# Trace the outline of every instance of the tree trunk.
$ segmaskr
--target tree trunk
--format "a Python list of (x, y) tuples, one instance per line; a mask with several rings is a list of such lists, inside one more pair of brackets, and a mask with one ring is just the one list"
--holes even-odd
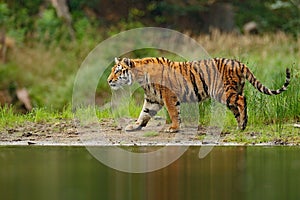
[(5, 63), (6, 61), (6, 52), (7, 48), (6, 45), (6, 41), (5, 43), (6, 39), (5, 31), (4, 29), (0, 29), (0, 61), (1, 59), (2, 63)]
[(63, 20), (66, 24), (68, 27), (70, 36), (73, 41), (75, 39), (75, 35), (74, 31), (72, 27), (72, 18), (67, 4), (67, 0), (50, 0), (52, 4), (52, 5), (56, 10), (57, 16), (63, 19)]

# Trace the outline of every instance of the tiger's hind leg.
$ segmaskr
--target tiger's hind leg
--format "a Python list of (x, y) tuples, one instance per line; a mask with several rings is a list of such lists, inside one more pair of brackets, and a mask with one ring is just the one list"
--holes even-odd
[(238, 109), (240, 114), (239, 118), (237, 118), (239, 128), (242, 130), (244, 130), (246, 128), (248, 120), (247, 112), (247, 108), (246, 97), (241, 95), (239, 95), (237, 103)]
[(145, 127), (151, 118), (156, 115), (156, 114), (162, 107), (159, 103), (152, 101), (146, 98), (145, 98), (143, 107), (138, 119), (134, 124), (130, 124), (125, 127), (125, 131), (129, 131), (128, 132), (132, 131), (136, 131), (142, 129), (142, 127)]
[(242, 130), (243, 130), (246, 128), (247, 122), (247, 109), (246, 98), (242, 95), (232, 93), (227, 97), (226, 102), (227, 107), (231, 110), (235, 117), (238, 124), (238, 128)]

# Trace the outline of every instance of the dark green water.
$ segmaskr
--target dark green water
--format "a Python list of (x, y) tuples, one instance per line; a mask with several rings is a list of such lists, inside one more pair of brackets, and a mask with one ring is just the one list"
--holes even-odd
[(61, 199), (65, 200), (70, 199), (74, 200), (79, 199), (118, 199), (123, 200), (130, 199), (150, 199), (159, 200), (170, 199), (174, 200), (181, 199), (247, 199), (251, 200), (258, 199), (300, 199), (300, 147), (215, 147), (211, 153), (203, 159), (198, 158), (199, 147), (190, 147), (182, 157), (167, 167), (157, 171), (143, 174), (132, 174), (121, 172), (108, 168), (92, 157), (84, 147), (41, 147), (27, 146), (25, 147), (0, 147), (0, 199), (6, 200), (15, 199), (48, 200)]

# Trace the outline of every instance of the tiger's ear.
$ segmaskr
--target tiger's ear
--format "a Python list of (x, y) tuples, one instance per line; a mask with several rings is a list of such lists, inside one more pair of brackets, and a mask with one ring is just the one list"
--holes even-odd
[(115, 64), (118, 64), (119, 63), (121, 59), (116, 57), (115, 58)]
[(124, 58), (123, 62), (128, 66), (131, 67), (131, 60), (128, 58)]

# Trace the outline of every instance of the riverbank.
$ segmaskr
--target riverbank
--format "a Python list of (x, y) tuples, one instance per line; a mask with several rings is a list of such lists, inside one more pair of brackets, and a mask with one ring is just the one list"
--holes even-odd
[(54, 122), (25, 122), (10, 128), (3, 128), (0, 132), (0, 145), (28, 145), (51, 146), (87, 146), (91, 145), (102, 146), (153, 146), (176, 145), (198, 146), (211, 145), (225, 146), (248, 145), (261, 145), (265, 146), (274, 145), (300, 145), (300, 128), (292, 124), (284, 124), (280, 133), (275, 131), (276, 127), (273, 125), (266, 125), (263, 130), (259, 131), (259, 127), (250, 127), (243, 131), (227, 128), (225, 127), (220, 133), (212, 128), (200, 126), (195, 128), (192, 127), (184, 128), (178, 133), (166, 133), (161, 131), (164, 127), (164, 120), (159, 118), (151, 121), (149, 125), (142, 130), (128, 133), (123, 130), (126, 124), (133, 120), (129, 119), (122, 119), (118, 122), (112, 119), (102, 119), (98, 122), (85, 125), (77, 125), (74, 120), (66, 119), (61, 119)]

